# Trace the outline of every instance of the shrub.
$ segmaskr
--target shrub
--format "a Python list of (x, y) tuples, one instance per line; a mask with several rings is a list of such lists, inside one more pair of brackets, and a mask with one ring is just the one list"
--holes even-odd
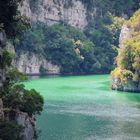
[(24, 128), (20, 125), (13, 121), (0, 121), (0, 139), (5, 140), (23, 140), (23, 138), (22, 133)]

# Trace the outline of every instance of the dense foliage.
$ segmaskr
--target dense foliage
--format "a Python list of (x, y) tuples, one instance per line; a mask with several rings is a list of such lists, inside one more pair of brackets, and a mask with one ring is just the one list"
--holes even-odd
[[(1, 34), (0, 47), (0, 99), (2, 99), (3, 105), (4, 117), (0, 118), (0, 139), (5, 140), (21, 140), (25, 138), (22, 135), (24, 130), (23, 126), (17, 123), (16, 120), (15, 116), (17, 112), (21, 111), (25, 112), (31, 117), (36, 114), (40, 114), (42, 110), (43, 106), (43, 99), (41, 95), (36, 91), (32, 89), (33, 90), (26, 90), (22, 84), (16, 84), (20, 81), (26, 79), (23, 74), (13, 67), (12, 64), (13, 57), (9, 51), (7, 50), (6, 37), (11, 39), (12, 38), (18, 37), (22, 35), (23, 31), (27, 28), (29, 24), (28, 19), (24, 18), (26, 17), (21, 16), (17, 9), (19, 4), (22, 0), (0, 0), (0, 30)], [(2, 36), (5, 36), (6, 33), (6, 36), (4, 40)]]
[(123, 41), (123, 43), (122, 48), (120, 48), (118, 57), (117, 58), (117, 64), (118, 68), (115, 69), (112, 73), (112, 75), (117, 76), (120, 81), (120, 83), (129, 83), (127, 82), (132, 81), (136, 83), (137, 84), (139, 84), (140, 78), (140, 34), (139, 36), (140, 28), (140, 10), (138, 10), (129, 21), (126, 22), (126, 26), (131, 30), (130, 37)]
[[(56, 24), (50, 27), (45, 26), (43, 23), (39, 23), (35, 25), (29, 30), (27, 31), (19, 42), (17, 40), (16, 50), (20, 52), (22, 50), (32, 52), (43, 55), (46, 59), (50, 61), (54, 64), (59, 65), (61, 68), (61, 73), (108, 73), (113, 67), (113, 59), (116, 55), (117, 54), (116, 47), (118, 45), (118, 41), (120, 29), (123, 22), (124, 21), (120, 18), (114, 18), (109, 14), (103, 18), (103, 19), (98, 22), (99, 23), (97, 29), (93, 29), (93, 27), (89, 25), (85, 28), (84, 32), (81, 31), (64, 23)], [(106, 24), (103, 22), (107, 22)]]
[(102, 73), (107, 72), (109, 72), (114, 67), (113, 62), (114, 62), (114, 58), (117, 54), (117, 49), (119, 42), (119, 36), (122, 24), (123, 24), (124, 20), (123, 18), (115, 17), (112, 16), (111, 13), (107, 13), (105, 16), (100, 19), (101, 18), (97, 18), (96, 21), (97, 24), (93, 24), (91, 23), (86, 27), (84, 32), (89, 39), (95, 44), (95, 54), (98, 61), (99, 66), (100, 64), (100, 69), (99, 69)]
[(110, 12), (114, 15), (118, 16), (122, 16), (122, 14), (131, 15), (133, 12), (134, 11), (139, 8), (139, 5), (140, 1), (138, 0), (81, 0), (82, 2), (86, 4), (89, 10), (91, 10), (95, 7), (97, 7), (97, 11), (98, 15), (97, 16), (103, 15), (107, 12), (109, 11)]
[[(36, 91), (34, 89), (28, 90), (25, 89), (23, 84), (19, 84), (17, 83), (23, 80), (27, 80), (27, 78), (20, 72), (15, 68), (12, 68), (12, 64), (11, 66), (12, 61), (12, 56), (7, 50), (3, 50), (2, 54), (2, 58), (6, 58), (2, 62), (0, 68), (1, 69), (3, 70), (4, 74), (4, 78), (2, 87), (0, 87), (0, 97), (2, 100), (4, 109), (6, 109), (6, 114), (9, 114), (8, 120), (7, 120), (6, 116), (3, 122), (3, 120), (1, 121), (0, 119), (0, 124), (2, 127), (2, 129), (0, 129), (0, 138), (6, 140), (10, 137), (14, 130), (16, 131), (15, 135), (13, 135), (13, 140), (21, 140), (21, 132), (24, 130), (21, 125), (17, 124), (14, 117), (16, 113), (20, 111), (25, 112), (31, 117), (32, 117), (32, 115), (40, 114), (43, 109), (43, 107), (44, 101), (42, 96)], [(7, 133), (2, 133), (3, 131), (7, 131)], [(11, 117), (11, 112), (13, 112)], [(10, 121), (10, 122), (8, 121), (9, 119)], [(11, 67), (9, 68), (10, 65)]]
[(23, 140), (23, 138), (22, 133), (24, 128), (20, 125), (19, 126), (16, 122), (12, 121), (0, 121), (0, 138), (3, 140)]
[(25, 29), (26, 29), (29, 24), (29, 20), (25, 17), (21, 16), (18, 10), (18, 7), (20, 3), (23, 0), (0, 0), (0, 29), (5, 31), (7, 36), (7, 37), (11, 38), (15, 38), (15, 36), (18, 36), (22, 34)]
[(36, 91), (34, 89), (28, 90), (25, 89), (23, 84), (19, 84), (16, 82), (19, 82), (23, 80), (27, 80), (27, 78), (20, 72), (15, 68), (12, 68), (12, 66), (9, 70), (9, 66), (11, 65), (12, 61), (12, 56), (7, 50), (3, 50), (2, 57), (2, 58), (6, 58), (5, 59), (2, 63), (0, 68), (4, 70), (5, 72), (5, 76), (4, 74), (5, 80), (3, 81), (3, 85), (4, 86), (0, 87), (1, 92), (0, 93), (0, 98), (3, 100), (4, 108), (8, 108), (13, 109), (20, 110), (24, 112), (26, 112), (31, 116), (36, 114), (40, 114), (40, 113), (43, 109), (43, 99), (41, 95)]
[[(117, 0), (119, 1), (113, 0), (114, 1), (108, 0), (81, 0), (87, 8), (87, 16), (88, 24), (83, 31), (77, 29), (66, 24), (67, 21), (62, 21), (62, 23), (48, 27), (42, 23), (33, 24), (32, 29), (28, 30), (24, 35), (20, 41), (17, 40), (16, 49), (18, 52), (25, 51), (33, 52), (44, 56), (48, 60), (55, 64), (59, 65), (61, 69), (61, 73), (109, 73), (114, 67), (114, 58), (117, 54), (117, 49), (119, 42), (119, 37), (121, 28), (124, 21), (123, 17), (124, 18), (128, 18), (139, 6), (139, 0)], [(74, 4), (69, 0), (64, 2), (65, 8), (68, 8)], [(44, 73), (48, 70), (42, 66), (40, 68), (40, 72)], [(32, 9), (37, 1), (30, 0), (30, 2), (35, 4), (32, 4)], [(60, 5), (61, 1), (53, 0), (54, 3)]]

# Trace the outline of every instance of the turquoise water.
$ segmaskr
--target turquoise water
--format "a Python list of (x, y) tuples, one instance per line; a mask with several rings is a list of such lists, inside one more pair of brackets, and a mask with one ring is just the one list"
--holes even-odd
[(37, 128), (41, 130), (39, 140), (140, 140), (140, 94), (133, 94), (114, 91), (110, 90), (109, 75), (91, 75), (89, 76), (75, 76), (55, 77), (57, 76), (49, 77), (45, 77), (33, 79), (25, 83), (27, 88), (34, 88), (40, 92), (43, 96), (45, 100), (44, 110), (41, 116), (37, 117)]

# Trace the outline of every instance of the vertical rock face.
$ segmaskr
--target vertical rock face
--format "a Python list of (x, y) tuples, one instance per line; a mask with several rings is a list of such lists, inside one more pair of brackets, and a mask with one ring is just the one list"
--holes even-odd
[(140, 92), (140, 75), (139, 71), (140, 71), (139, 59), (140, 49), (139, 51), (140, 43), (139, 37), (140, 33), (140, 19), (140, 10), (139, 10), (134, 13), (133, 17), (130, 18), (130, 20), (128, 20), (122, 28), (120, 36), (120, 51), (119, 51), (117, 68), (113, 71), (112, 72), (112, 89), (124, 91), (135, 92)]
[(28, 17), (33, 21), (35, 22), (40, 21), (47, 24), (48, 25), (52, 25), (52, 24), (60, 22), (62, 20), (67, 22), (71, 25), (76, 27), (82, 29), (87, 25), (87, 20), (86, 16), (87, 10), (83, 3), (81, 1), (77, 0), (73, 0), (68, 2), (67, 0), (66, 1), (64, 0), (56, 1), (58, 0), (35, 0), (33, 1), (25, 0), (19, 7), (20, 10), (22, 15), (24, 15)]
[(120, 49), (122, 46), (123, 48), (123, 41), (128, 38), (131, 37), (132, 28), (131, 30), (127, 25), (123, 25), (122, 28), (120, 35), (119, 42)]
[(44, 68), (44, 72), (47, 74), (58, 74), (60, 73), (60, 69), (57, 65), (53, 65), (52, 63), (47, 61), (46, 59), (41, 56), (34, 54), (25, 53), (21, 53), (17, 58), (16, 63), (16, 67), (22, 72), (26, 74), (32, 75), (37, 74), (38, 76), (41, 72), (41, 66), (43, 70)]
[(0, 32), (0, 47), (3, 48), (5, 46), (6, 42), (6, 36), (4, 32)]
[[(130, 80), (126, 83), (122, 83), (119, 76), (118, 76), (114, 74), (112, 74), (111, 81), (111, 86), (113, 90), (117, 90), (129, 92), (139, 92), (140, 90), (138, 84), (139, 83), (134, 82), (131, 80)], [(119, 42), (119, 46), (120, 48), (124, 47), (124, 41), (125, 41), (132, 36), (132, 30), (134, 29), (129, 28), (125, 23), (122, 27), (122, 29), (120, 35)]]
[(31, 12), (29, 0), (23, 0), (21, 4), (20, 6), (19, 4), (19, 9), (22, 15), (26, 15), (24, 16), (31, 18), (32, 16), (32, 12)]
[[(16, 115), (15, 119), (19, 125), (20, 123), (24, 128), (24, 140), (34, 140), (35, 132), (35, 124), (33, 119), (29, 117), (26, 113), (21, 112), (17, 112)], [(2, 52), (4, 48), (5, 46), (6, 48), (6, 40), (7, 42), (6, 36), (4, 32), (0, 32), (0, 63), (1, 65), (2, 57)], [(0, 69), (0, 88), (2, 88), (3, 84), (3, 83), (5, 80), (5, 72), (3, 68), (1, 66)], [(4, 120), (5, 118), (4, 119), (3, 104), (1, 97), (0, 100), (0, 120)], [(10, 121), (10, 118), (9, 119)]]
[(4, 116), (3, 109), (3, 103), (0, 97), (0, 120), (3, 120)]
[[(2, 60), (1, 61), (2, 57), (2, 51), (4, 48), (6, 44), (6, 36), (4, 32), (0, 32), (0, 64)], [(0, 87), (1, 87), (3, 82), (5, 78), (3, 69), (0, 67)]]
[(16, 115), (15, 120), (16, 120), (18, 124), (22, 125), (25, 129), (24, 130), (23, 137), (24, 135), (24, 140), (35, 140), (35, 123), (34, 119), (30, 118), (28, 115), (28, 114), (21, 112), (17, 112)]
[[(19, 7), (19, 9), (22, 15), (24, 15), (29, 18), (30, 18), (31, 21), (36, 23), (37, 22), (39, 21), (44, 23), (49, 26), (55, 24), (53, 23), (58, 23), (61, 21), (67, 22), (68, 23), (72, 26), (76, 27), (82, 30), (88, 24), (87, 19), (87, 9), (85, 5), (83, 4), (81, 0), (35, 0), (24, 0)], [(38, 56), (35, 54), (21, 53), (17, 58), (16, 61), (16, 67), (22, 72), (26, 74), (40, 74), (40, 68), (43, 67), (47, 74), (58, 74), (60, 73), (60, 69), (58, 66), (54, 65), (53, 64), (42, 57)]]

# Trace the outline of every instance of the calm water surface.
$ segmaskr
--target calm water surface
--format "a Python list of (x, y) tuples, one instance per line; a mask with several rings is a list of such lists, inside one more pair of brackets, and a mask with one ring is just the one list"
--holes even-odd
[(34, 88), (40, 92), (43, 96), (45, 100), (44, 112), (38, 117), (37, 122), (37, 127), (42, 130), (39, 140), (140, 140), (140, 94), (132, 94), (114, 91), (110, 90), (109, 85), (109, 75), (91, 75), (89, 76), (80, 76), (50, 77), (44, 77), (31, 80), (25, 83), (27, 88)]

